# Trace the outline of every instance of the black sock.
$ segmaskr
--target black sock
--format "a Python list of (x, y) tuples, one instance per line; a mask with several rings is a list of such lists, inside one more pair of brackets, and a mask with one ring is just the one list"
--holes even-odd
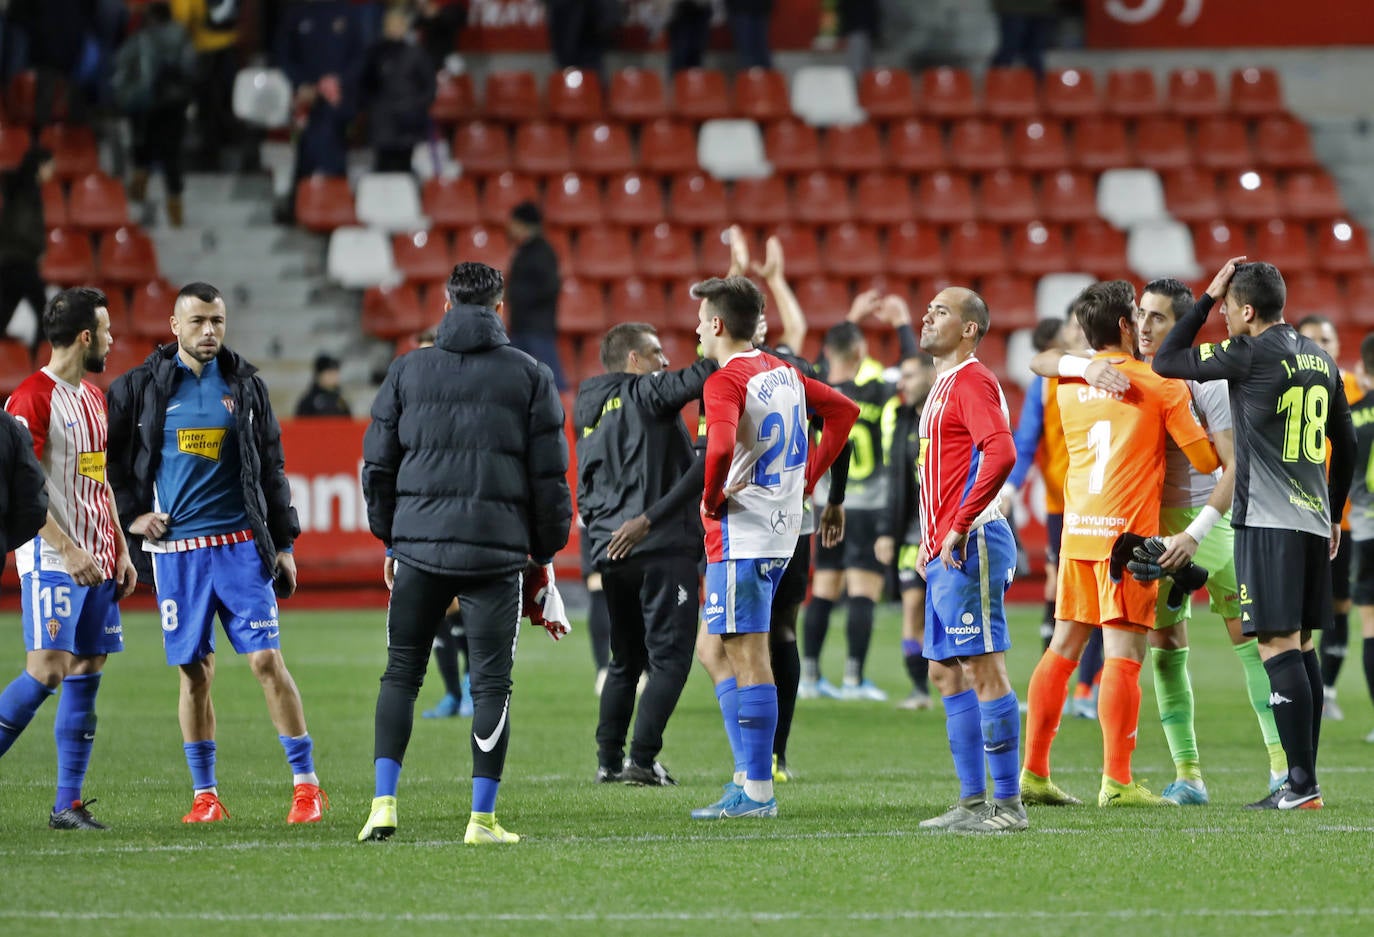
[(458, 648), (457, 641), (453, 634), (454, 628), (454, 620), (457, 619), (461, 629), (461, 619), (459, 613), (447, 617), (439, 629), (438, 636), (433, 647), (433, 660), (444, 684), (446, 692), (456, 698), (461, 697), (461, 675), (458, 662)]
[(590, 605), (589, 609), (588, 628), (591, 641), (591, 648), (596, 668), (601, 671), (609, 666), (610, 654), (610, 620), (607, 602), (603, 589), (589, 592)]
[(796, 706), (796, 701), (801, 672), (801, 665), (797, 644), (794, 640), (778, 640), (771, 642), (772, 668), (778, 696), (778, 718), (772, 752), (785, 762), (788, 742)]
[(1102, 640), (1102, 630), (1098, 628), (1093, 630), (1081, 656), (1078, 668), (1078, 682), (1083, 685), (1091, 687), (1096, 680), (1103, 667), (1104, 659)]
[(1309, 793), (1315, 784), (1315, 760), (1312, 741), (1313, 709), (1312, 685), (1300, 651), (1290, 649), (1263, 662), (1271, 684), (1270, 706), (1289, 765), (1289, 784), (1296, 793)]
[(1366, 637), (1362, 643), (1362, 652), (1363, 668), (1368, 690), (1372, 701), (1374, 701), (1374, 638)]
[(858, 683), (864, 682), (864, 666), (871, 642), (875, 612), (875, 602), (869, 598), (857, 596), (850, 596), (847, 601), (847, 629), (848, 657), (846, 669), (846, 679), (852, 678)]
[(1323, 631), (1320, 646), (1320, 673), (1324, 687), (1334, 687), (1345, 659), (1348, 645), (1349, 612), (1335, 612), (1330, 627)]
[(834, 604), (833, 600), (813, 596), (806, 608), (803, 627), (803, 652), (806, 659), (819, 660), (828, 630), (831, 612)]
[(1056, 620), (1055, 609), (1055, 600), (1046, 600), (1045, 609), (1040, 628), (1040, 632), (1042, 643), (1042, 652), (1048, 649), (1052, 639)]
[(1318, 655), (1315, 649), (1303, 653), (1303, 662), (1310, 688), (1313, 702), (1312, 723), (1312, 737), (1313, 767), (1314, 773), (1318, 753), (1324, 703), (1322, 671), (1318, 661)]
[(912, 653), (908, 653), (904, 655), (905, 668), (914, 687), (925, 693), (929, 694), (928, 680), (929, 662), (919, 649)]

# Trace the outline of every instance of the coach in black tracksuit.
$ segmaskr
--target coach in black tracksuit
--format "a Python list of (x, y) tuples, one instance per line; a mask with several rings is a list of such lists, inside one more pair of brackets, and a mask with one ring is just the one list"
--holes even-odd
[(415, 698), (422, 683), (435, 633), (453, 597), (460, 598), (469, 649), (469, 668), (475, 713), (472, 728), (473, 777), (500, 780), (507, 750), (512, 663), (522, 603), (522, 572), (530, 561), (544, 565), (567, 543), (572, 510), (567, 481), (568, 456), (563, 410), (549, 369), (511, 346), (499, 318), (504, 283), (500, 272), (476, 262), (457, 265), (447, 285), (448, 304), (433, 347), (418, 349), (394, 361), (372, 407), (372, 421), (364, 437), (362, 481), (371, 531), (388, 546), (387, 573), (392, 592), (388, 616), (388, 663), (381, 681), (375, 720), (375, 758), (402, 762), (411, 731)]
[[(637, 322), (612, 327), (601, 343), (601, 359), (608, 373), (581, 382), (574, 409), (578, 464), (578, 506), (591, 546), (592, 563), (600, 571), (611, 622), (611, 660), (600, 703), (597, 781), (657, 785), (676, 783), (655, 760), (663, 747), (663, 733), (691, 670), (699, 608), (698, 564), (704, 547), (698, 508), (701, 491), (678, 484), (694, 461), (693, 445), (681, 418), (682, 407), (699, 397), (706, 380), (718, 367), (714, 361), (700, 361), (686, 369), (671, 372), (653, 327)], [(628, 760), (621, 764), (640, 674), (647, 671), (649, 677), (640, 704)], [(623, 543), (628, 539), (636, 543), (627, 555)], [(664, 499), (672, 490), (682, 495)]]

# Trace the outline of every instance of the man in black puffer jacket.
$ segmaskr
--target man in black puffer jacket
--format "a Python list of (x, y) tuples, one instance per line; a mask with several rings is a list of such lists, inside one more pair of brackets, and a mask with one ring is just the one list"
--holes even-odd
[(374, 748), (376, 787), (371, 814), (358, 839), (387, 839), (396, 829), (396, 785), (413, 722), (414, 707), (437, 628), (454, 596), (460, 599), (468, 644), (472, 701), (473, 810), (464, 840), (471, 844), (519, 842), (495, 821), (494, 807), (508, 742), (511, 675), (522, 596), (522, 573), (531, 561), (541, 568), (567, 543), (572, 510), (567, 480), (568, 458), (563, 411), (550, 369), (510, 346), (500, 320), (504, 283), (501, 272), (471, 261), (455, 267), (448, 283), (446, 310), (433, 347), (419, 349), (394, 361), (373, 403), (371, 424), (365, 436), (362, 480), (371, 531), (388, 546), (384, 577), (392, 592), (387, 621), (388, 661), (377, 703)]

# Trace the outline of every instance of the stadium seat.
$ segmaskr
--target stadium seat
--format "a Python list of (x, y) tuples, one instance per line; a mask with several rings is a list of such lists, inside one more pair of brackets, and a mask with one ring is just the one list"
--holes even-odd
[(1215, 174), (1209, 170), (1188, 167), (1169, 171), (1163, 175), (1163, 181), (1166, 204), (1171, 215), (1178, 220), (1191, 223), (1211, 220), (1224, 214), (1218, 192)]
[(604, 219), (604, 208), (600, 190), (595, 179), (581, 176), (575, 173), (567, 173), (559, 179), (551, 180), (546, 191), (544, 202), (545, 221), (551, 225), (568, 226), (581, 226), (601, 223)]
[(670, 185), (667, 218), (674, 224), (699, 228), (727, 224), (729, 216), (724, 185), (718, 180), (699, 171), (676, 177)]
[(765, 149), (768, 160), (775, 172), (789, 174), (808, 172), (821, 168), (822, 164), (818, 134), (815, 129), (794, 117), (768, 124), (764, 132)]
[(1153, 116), (1161, 111), (1154, 73), (1147, 68), (1115, 69), (1108, 73), (1106, 89), (1106, 110), (1113, 116), (1130, 119)]
[(1248, 168), (1257, 165), (1245, 124), (1235, 117), (1212, 117), (1199, 120), (1196, 132), (1195, 158), (1198, 165), (1204, 168), (1222, 170)]
[(363, 294), (361, 326), (365, 334), (385, 340), (393, 340), (416, 334), (428, 326), (431, 317), (425, 314), (417, 284), (409, 282), (400, 284), (367, 288)]
[(30, 133), (26, 128), (13, 124), (7, 124), (0, 119), (0, 171), (8, 171), (17, 167), (30, 146), (31, 140)]
[(122, 226), (112, 231), (107, 231), (101, 238), (97, 264), (101, 280), (119, 287), (146, 282), (159, 276), (156, 249), (150, 237), (136, 226)]
[(643, 128), (640, 137), (640, 167), (644, 172), (666, 175), (698, 169), (696, 140), (692, 130), (687, 124), (663, 118), (654, 120)]
[(1160, 277), (1173, 277), (1187, 281), (1198, 278), (1202, 273), (1195, 256), (1191, 233), (1183, 223), (1170, 220), (1141, 220), (1131, 225), (1127, 239), (1127, 264), (1134, 273), (1147, 281)]
[(1038, 320), (1053, 318), (1065, 318), (1071, 304), (1083, 289), (1098, 281), (1095, 276), (1084, 273), (1061, 272), (1044, 276), (1037, 281), (1035, 289), (1036, 316)]
[(910, 219), (915, 213), (908, 176), (900, 173), (870, 172), (859, 177), (856, 184), (855, 213), (857, 219), (866, 223), (883, 225), (900, 224)]
[(890, 126), (887, 139), (887, 155), (892, 168), (909, 173), (921, 173), (945, 168), (948, 164), (944, 138), (939, 126), (931, 122), (910, 117)]
[(394, 264), (390, 241), (385, 233), (378, 229), (349, 226), (334, 229), (330, 236), (326, 260), (326, 273), (331, 281), (347, 288), (361, 288), (391, 284), (401, 281), (401, 277)]
[(572, 170), (572, 150), (568, 130), (564, 125), (538, 120), (522, 122), (516, 129), (514, 144), (514, 167), (517, 171), (532, 175), (549, 176), (558, 175)]
[(916, 209), (918, 219), (941, 224), (958, 224), (973, 220), (977, 214), (968, 177), (940, 171), (922, 176), (918, 186)]
[(455, 131), (452, 142), (453, 157), (461, 164), (463, 174), (485, 175), (506, 172), (511, 167), (511, 156), (509, 136), (504, 126), (485, 121), (474, 120), (461, 123)]
[(1099, 178), (1097, 196), (1097, 211), (1099, 215), (1120, 228), (1127, 228), (1140, 221), (1164, 220), (1169, 216), (1164, 204), (1162, 184), (1157, 174), (1150, 170), (1123, 169), (1104, 172)]
[(615, 280), (631, 276), (635, 271), (634, 257), (629, 233), (625, 228), (604, 225), (580, 229), (574, 249), (575, 266), (581, 277), (600, 280)]
[(1322, 315), (1340, 324), (1346, 313), (1346, 302), (1335, 279), (1331, 275), (1312, 272), (1301, 272), (1291, 275), (1285, 270), (1284, 277), (1287, 290), (1284, 308), (1285, 319), (1293, 324), (1310, 315)]
[(1027, 325), (1013, 331), (1006, 336), (1006, 346), (1003, 373), (1006, 378), (999, 381), (1009, 410), (1015, 420), (1024, 402), (1024, 393), (1034, 376), (1030, 369), (1030, 363), (1036, 353), (1032, 341), (1034, 318)]
[(656, 179), (631, 172), (611, 180), (608, 184), (606, 202), (607, 219), (617, 224), (633, 226), (652, 226), (664, 220), (665, 214), (662, 189)]
[(294, 94), (290, 81), (284, 72), (276, 68), (247, 67), (239, 70), (235, 77), (231, 93), (231, 105), (234, 115), (240, 120), (250, 125), (270, 129), (285, 128), (290, 124), (293, 106)]
[(888, 231), (887, 240), (887, 270), (892, 275), (909, 278), (938, 275), (947, 269), (944, 244), (936, 226), (907, 221)]
[(490, 225), (475, 225), (470, 228), (461, 229), (454, 234), (453, 263), (476, 262), (484, 263), (499, 270), (505, 270), (508, 266), (513, 252), (504, 226)]
[(1180, 117), (1197, 118), (1214, 117), (1224, 112), (1214, 73), (1209, 70), (1185, 68), (1171, 71), (1169, 75), (1166, 99), (1166, 105), (1169, 112)]
[(673, 97), (671, 112), (678, 119), (696, 122), (730, 117), (733, 111), (724, 74), (720, 70), (703, 68), (688, 68), (677, 72), (673, 77)]
[[(73, 182), (69, 195), (69, 217), (73, 225), (90, 229), (101, 229), (114, 228), (128, 223), (129, 219), (127, 200), (123, 186), (119, 180), (98, 172), (89, 174)], [(351, 203), (351, 193), (348, 197)]]
[(518, 204), (525, 201), (538, 201), (538, 189), (532, 177), (518, 175), (512, 172), (504, 172), (499, 175), (488, 178), (483, 187), (480, 205), (480, 213), (483, 223), (505, 225), (513, 208)]
[(791, 110), (788, 87), (785, 76), (780, 71), (755, 67), (744, 70), (736, 75), (734, 81), (734, 90), (735, 113), (738, 117), (763, 123), (791, 116)]
[(1033, 119), (1022, 122), (1014, 126), (1011, 132), (1011, 147), (1012, 163), (1019, 168), (1033, 171), (1058, 169), (1069, 164), (1069, 156), (1062, 123), (1056, 120)]
[(641, 233), (638, 243), (637, 255), (639, 272), (646, 277), (665, 279), (695, 277), (700, 271), (696, 252), (691, 238), (685, 229), (667, 223), (657, 225)]
[(515, 124), (540, 117), (542, 111), (537, 80), (533, 72), (525, 71), (497, 70), (488, 73), (485, 84), (483, 112), (487, 119)]
[(1194, 156), (1185, 122), (1180, 118), (1164, 116), (1152, 116), (1139, 119), (1136, 124), (1134, 154), (1138, 165), (1157, 171), (1162, 171), (1190, 167), (1194, 162)]
[(1314, 268), (1314, 258), (1306, 227), (1300, 222), (1289, 224), (1278, 218), (1271, 218), (1266, 222), (1261, 222), (1256, 226), (1254, 239), (1255, 251), (1251, 258), (1268, 262), (1278, 267), (1285, 274), (1309, 271)]
[(794, 184), (794, 214), (798, 221), (811, 224), (836, 224), (850, 220), (853, 215), (848, 186), (844, 177), (838, 174), (816, 171), (797, 178)]
[(834, 126), (825, 130), (822, 140), (822, 163), (831, 171), (854, 174), (884, 168), (886, 160), (875, 124), (870, 122), (848, 126)]
[(951, 230), (948, 255), (950, 271), (956, 276), (975, 277), (1002, 272), (1007, 269), (1007, 255), (1000, 226), (966, 222)]
[(1041, 205), (1045, 221), (1067, 222), (1083, 220), (1097, 217), (1096, 187), (1091, 174), (1062, 169), (1043, 177), (1041, 188)]
[(421, 191), (421, 205), (424, 213), (436, 228), (449, 229), (476, 224), (479, 219), (479, 208), (476, 184), (471, 177), (463, 176), (455, 178), (430, 178), (423, 183)]
[(902, 68), (878, 68), (865, 71), (860, 77), (857, 89), (859, 104), (872, 120), (888, 122), (912, 117), (917, 113), (913, 82), (909, 71)]
[(1073, 129), (1072, 161), (1075, 166), (1091, 172), (1095, 172), (1138, 165), (1131, 150), (1127, 137), (1125, 123), (1121, 118), (1097, 116), (1084, 118), (1076, 122)]
[(1127, 272), (1127, 239), (1124, 233), (1098, 217), (1078, 222), (1071, 228), (1071, 262), (1061, 269), (1086, 270), (1103, 279), (1117, 279), (1125, 276)]
[(453, 157), (448, 139), (439, 139), (417, 141), (412, 149), (411, 164), (411, 171), (422, 183), (432, 178), (456, 178), (462, 174), (462, 168)]
[(1247, 221), (1264, 221), (1278, 216), (1280, 212), (1280, 202), (1277, 183), (1271, 174), (1248, 169), (1240, 172), (1233, 172), (1223, 176), (1220, 188), (1222, 204), (1225, 216), (1234, 220)]
[(584, 335), (595, 334), (598, 339), (607, 327), (606, 309), (601, 284), (564, 276), (561, 282), (557, 311), (558, 331)]
[(659, 281), (648, 281), (636, 276), (624, 276), (611, 281), (607, 303), (608, 324), (637, 321), (646, 322), (657, 328), (667, 326), (667, 310), (663, 286)]
[(978, 292), (988, 306), (992, 328), (999, 330), (1019, 329), (1034, 326), (1036, 319), (1035, 290), (1031, 279), (1004, 273), (998, 273), (982, 278)]
[(1279, 76), (1276, 70), (1269, 68), (1249, 67), (1232, 71), (1230, 78), (1230, 112), (1248, 118), (1260, 118), (1285, 113), (1285, 107)]
[(777, 237), (784, 253), (786, 270), (789, 277), (804, 277), (818, 275), (821, 270), (820, 251), (814, 229), (810, 225), (792, 224), (782, 224), (772, 231), (772, 236)]
[(454, 266), (447, 237), (437, 231), (422, 231), (411, 233), (393, 234), (392, 239), (392, 253), (395, 266), (405, 279), (420, 282), (443, 279), (449, 276)]
[(557, 226), (545, 226), (543, 233), (544, 237), (554, 252), (557, 259), (560, 272), (564, 275), (576, 275), (576, 271), (571, 250), (571, 236), (568, 228)]
[(47, 247), (40, 264), (40, 270), (43, 280), (47, 283), (65, 287), (79, 285), (95, 280), (95, 259), (89, 234), (75, 227), (58, 227), (47, 231)]
[(1279, 170), (1309, 169), (1320, 165), (1313, 148), (1309, 130), (1303, 121), (1287, 115), (1275, 115), (1261, 119), (1256, 130), (1256, 137), (1262, 144), (1255, 150), (1259, 166)]
[(33, 370), (27, 345), (23, 342), (0, 335), (0, 396), (7, 397), (14, 392), (23, 381), (29, 377)]
[(1204, 270), (1211, 271), (1219, 270), (1232, 257), (1252, 255), (1252, 249), (1245, 227), (1217, 217), (1192, 224), (1195, 257)]
[(1374, 326), (1374, 271), (1365, 271), (1346, 276), (1345, 293), (1346, 307), (1345, 316), (1347, 320), (1357, 325), (1367, 328)]
[(717, 179), (730, 180), (741, 178), (753, 178), (769, 175), (773, 169), (765, 158), (763, 138), (758, 124), (751, 119), (706, 120), (699, 131), (697, 145), (697, 159), (701, 167)]
[(758, 226), (772, 226), (790, 221), (793, 216), (791, 198), (784, 178), (778, 174), (761, 178), (738, 180), (733, 186), (729, 202), (730, 211), (735, 221), (743, 225)]
[(813, 276), (798, 280), (795, 289), (795, 294), (810, 327), (822, 333), (831, 326), (844, 322), (852, 300), (850, 292), (842, 282), (830, 278)]
[(572, 68), (567, 68), (549, 75), (547, 84), (549, 117), (553, 119), (568, 122), (582, 122), (598, 120), (603, 116), (604, 109), (600, 79), (595, 71)]
[(1371, 264), (1366, 233), (1359, 225), (1344, 219), (1338, 219), (1333, 222), (1319, 226), (1317, 233), (1317, 251), (1318, 267), (1322, 270), (1335, 273), (1360, 273), (1370, 269)]
[(572, 158), (575, 171), (603, 175), (612, 175), (633, 170), (637, 163), (632, 149), (628, 132), (623, 124), (596, 122), (579, 126), (574, 133)]
[(1056, 225), (1047, 226), (1037, 220), (1012, 228), (1010, 254), (1012, 271), (1018, 274), (1039, 276), (1072, 268), (1062, 230)]
[(66, 193), (61, 182), (54, 178), (45, 183), (41, 187), (41, 193), (45, 225), (48, 229), (69, 224), (69, 218)]
[[(732, 259), (731, 248), (731, 232), (728, 226), (723, 225), (701, 231), (699, 261), (699, 267), (703, 276), (724, 276), (731, 266)], [(751, 256), (756, 263), (763, 259), (762, 244), (757, 238), (751, 239), (747, 231), (744, 238), (750, 242)]]
[(62, 179), (70, 179), (100, 171), (99, 156), (95, 136), (90, 127), (64, 124), (51, 124), (42, 130), (39, 142), (53, 153), (55, 175)]
[(429, 221), (422, 213), (419, 193), (414, 177), (409, 173), (368, 173), (358, 181), (355, 209), (359, 224), (391, 232), (411, 231), (429, 227)]
[(165, 340), (169, 332), (168, 321), (178, 296), (178, 288), (164, 279), (156, 278), (134, 287), (128, 320), (132, 334), (140, 338), (152, 338)]
[(791, 107), (796, 116), (812, 126), (850, 125), (863, 122), (866, 116), (859, 104), (855, 79), (849, 68), (839, 65), (804, 65), (793, 74), (791, 82)]
[(982, 220), (1006, 224), (1015, 224), (1032, 220), (1040, 215), (1038, 201), (1029, 176), (1025, 173), (1003, 169), (981, 177), (978, 194), (979, 216)]
[(1027, 67), (993, 67), (988, 70), (984, 77), (983, 98), (983, 113), (989, 118), (999, 120), (1027, 119), (1038, 115), (1041, 109), (1040, 95), (1035, 76)]
[(667, 116), (668, 108), (663, 82), (657, 70), (630, 67), (619, 70), (612, 75), (609, 91), (608, 109), (611, 116), (619, 120), (640, 123)]
[(922, 73), (919, 100), (920, 112), (928, 117), (949, 121), (965, 119), (976, 116), (978, 109), (972, 74), (968, 70), (949, 67), (928, 68)]
[(824, 236), (825, 247), (822, 255), (823, 269), (829, 275), (840, 277), (870, 277), (883, 273), (884, 261), (877, 235), (873, 228), (849, 223), (844, 223), (826, 229)]
[(463, 121), (474, 119), (478, 113), (475, 89), (471, 75), (466, 73), (454, 74), (442, 68), (436, 75), (436, 90), (435, 97), (430, 109), (430, 117), (438, 124), (445, 127), (455, 125)]
[(1047, 115), (1060, 118), (1077, 118), (1099, 115), (1103, 109), (1103, 104), (1097, 90), (1094, 76), (1091, 71), (1074, 68), (1049, 70), (1045, 75), (1042, 92), (1043, 106)]
[(951, 167), (965, 171), (989, 171), (1004, 168), (1009, 165), (1005, 135), (1001, 123), (974, 118), (956, 122), (951, 132), (949, 150)]
[(1323, 169), (1289, 173), (1280, 181), (1279, 189), (1283, 217), (1311, 220), (1332, 218), (1345, 213), (1344, 203), (1333, 179)]

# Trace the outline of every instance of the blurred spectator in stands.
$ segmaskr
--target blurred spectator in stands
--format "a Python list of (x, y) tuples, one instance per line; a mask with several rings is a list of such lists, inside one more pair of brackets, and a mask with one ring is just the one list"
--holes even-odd
[(36, 72), (35, 105), (35, 128), (41, 128), (55, 120), (60, 89), (65, 85), (67, 102), (66, 120), (71, 123), (85, 123), (86, 102), (83, 94), (78, 90), (80, 83), (98, 68), (98, 45), (94, 32), (95, 0), (11, 0), (8, 14), (11, 22), (23, 28), (27, 39), (28, 63)]
[(414, 147), (427, 138), (430, 124), (429, 109), (435, 97), (435, 73), (428, 55), (409, 38), (410, 18), (405, 8), (398, 6), (389, 9), (384, 20), (382, 37), (368, 52), (362, 68), (360, 83), (360, 106), (367, 115), (370, 138), (375, 154), (374, 170), (378, 172), (410, 172)]
[(511, 344), (545, 364), (552, 370), (560, 393), (568, 388), (557, 352), (556, 337), (557, 304), (561, 286), (557, 255), (543, 235), (541, 210), (532, 202), (525, 201), (515, 206), (507, 228), (511, 242), (517, 245), (506, 280), (505, 307), (509, 314), (508, 332)]
[(41, 319), (46, 303), (46, 286), (41, 275), (40, 264), (47, 245), (44, 211), (40, 188), (54, 176), (55, 164), (51, 152), (40, 146), (34, 146), (26, 152), (17, 168), (0, 176), (0, 269), (0, 336), (4, 335), (20, 300), (27, 299), (35, 317), (35, 329), (30, 344), (35, 349), (42, 336)]
[(999, 44), (992, 61), (992, 67), (1007, 67), (1015, 64), (1018, 59), (1040, 78), (1045, 74), (1044, 53), (1054, 36), (1057, 25), (1058, 0), (993, 0), (992, 6), (999, 20)]
[(232, 110), (232, 89), (238, 66), (238, 30), (241, 0), (171, 0), (173, 17), (189, 31), (197, 57), (194, 94), (196, 107), (194, 162), (197, 167), (212, 172), (222, 170), (221, 157), (226, 147), (236, 144), (239, 139), (239, 127)]
[(603, 57), (623, 19), (620, 0), (542, 0), (545, 4), (550, 46), (559, 69), (576, 68), (597, 72), (600, 76), (603, 71)]
[(684, 69), (702, 67), (709, 41), (711, 21), (713, 13), (711, 0), (657, 0), (657, 11), (661, 17), (659, 21), (665, 23), (668, 49), (668, 70), (670, 75)]
[(314, 378), (310, 387), (298, 402), (295, 412), (296, 417), (340, 416), (347, 417), (352, 415), (349, 406), (341, 391), (341, 362), (327, 353), (321, 353), (314, 360)]
[(167, 218), (174, 228), (183, 224), (182, 194), (184, 187), (183, 165), (188, 108), (194, 93), (196, 55), (188, 31), (172, 18), (170, 4), (157, 0), (147, 5), (142, 29), (126, 41), (117, 54), (114, 81), (116, 101), (132, 123), (134, 172), (129, 189), (131, 199), (141, 202), (146, 199), (149, 170), (160, 165), (167, 194)]
[(725, 0), (725, 7), (736, 50), (738, 68), (772, 68), (771, 50), (769, 40), (769, 23), (773, 7), (773, 0)]
[(433, 70), (437, 72), (445, 67), (449, 56), (455, 54), (461, 33), (467, 24), (468, 14), (467, 0), (416, 0), (413, 23), (419, 37), (419, 43), (431, 60)]
[(846, 42), (846, 52), (848, 65), (857, 76), (873, 66), (873, 49), (877, 43), (881, 22), (881, 0), (838, 0), (839, 30)]

